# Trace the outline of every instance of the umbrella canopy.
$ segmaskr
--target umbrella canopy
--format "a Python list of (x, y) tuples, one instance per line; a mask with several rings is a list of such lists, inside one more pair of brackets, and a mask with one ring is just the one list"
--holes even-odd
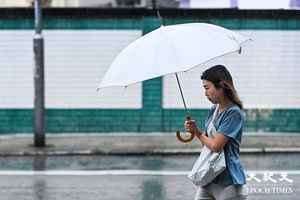
[(185, 71), (197, 66), (217, 57), (221, 56), (241, 50), (241, 44), (249, 40), (249, 38), (237, 33), (219, 26), (205, 23), (188, 23), (176, 25), (163, 26), (145, 35), (128, 45), (115, 59), (104, 76), (98, 88), (101, 88), (113, 86), (127, 86), (131, 84), (173, 73)]
[[(219, 26), (203, 23), (189, 23), (187, 24), (163, 26), (147, 34), (128, 45), (115, 59), (102, 80), (98, 88), (114, 86), (127, 86), (131, 84), (158, 77), (171, 73), (175, 73), (178, 84), (185, 109), (188, 111), (184, 98), (181, 86), (178, 77), (177, 72), (185, 71), (218, 57), (241, 50), (241, 44), (251, 39)], [(176, 131), (177, 139), (183, 142), (187, 142), (192, 141), (195, 135), (191, 133), (190, 138), (181, 138), (180, 131)], [(188, 113), (186, 119), (191, 119)]]

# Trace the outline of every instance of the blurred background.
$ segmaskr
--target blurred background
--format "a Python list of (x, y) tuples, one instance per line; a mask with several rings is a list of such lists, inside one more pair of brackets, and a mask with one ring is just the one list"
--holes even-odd
[[(300, 133), (300, 85), (298, 76), (299, 72), (299, 26), (298, 8), (300, 1), (294, 0), (262, 1), (248, 0), (53, 0), (43, 0), (43, 33), (45, 37), (45, 75), (46, 133), (89, 133), (132, 132), (136, 133), (155, 132), (173, 132), (178, 129), (183, 130), (182, 124), (184, 113), (179, 91), (172, 75), (133, 85), (126, 88), (110, 88), (97, 93), (96, 88), (108, 67), (119, 52), (132, 41), (160, 26), (155, 9), (159, 9), (166, 25), (171, 24), (191, 22), (204, 22), (216, 24), (242, 33), (253, 38), (253, 42), (246, 44), (241, 55), (222, 58), (185, 73), (180, 74), (188, 106), (201, 125), (211, 105), (206, 99), (201, 88), (200, 74), (206, 68), (214, 64), (221, 63), (227, 65), (234, 78), (238, 92), (245, 105), (247, 117), (247, 123), (245, 129), (247, 133)], [(0, 78), (1, 82), (0, 95), (0, 116), (1, 122), (0, 133), (32, 133), (32, 113), (34, 96), (32, 71), (33, 63), (32, 39), (34, 27), (33, 0), (0, 0), (0, 45)]]
[[(278, 1), (267, 0), (263, 1), (255, 0), (249, 1), (251, 0), (43, 0), (43, 6), (48, 7), (96, 7), (115, 8), (119, 7), (138, 8), (198, 8), (227, 8), (250, 9), (298, 9), (300, 4), (298, 0), (276, 0)], [(29, 7), (33, 5), (34, 0), (0, 0), (1, 7)]]
[[(44, 0), (42, 4), (46, 7), (97, 7), (114, 8), (118, 7), (139, 8), (187, 8), (227, 8), (250, 9), (296, 9), (300, 6), (299, 0), (280, 0), (276, 1), (268, 0), (263, 1), (255, 0), (192, 0)], [(1, 7), (29, 7), (33, 5), (34, 0), (0, 0)]]

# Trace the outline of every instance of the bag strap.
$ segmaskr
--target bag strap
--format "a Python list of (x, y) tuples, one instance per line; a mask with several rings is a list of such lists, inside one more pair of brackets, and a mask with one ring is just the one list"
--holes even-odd
[(213, 123), (217, 115), (219, 108), (219, 104), (217, 104), (215, 109), (213, 115), (211, 122), (212, 123)]
[[(217, 115), (219, 107), (219, 104), (217, 104), (212, 117), (211, 121), (209, 123), (209, 127), (210, 127), (213, 126), (214, 128), (214, 121)], [(208, 134), (209, 137), (212, 137), (212, 133), (208, 130), (207, 134)], [(209, 129), (211, 128), (207, 128)]]

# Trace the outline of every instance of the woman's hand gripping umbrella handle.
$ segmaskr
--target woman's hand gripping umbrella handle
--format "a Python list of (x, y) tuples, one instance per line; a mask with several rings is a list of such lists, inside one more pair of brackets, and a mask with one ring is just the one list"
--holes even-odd
[[(178, 131), (180, 130), (176, 131), (176, 136), (178, 140), (184, 143), (187, 143), (193, 140), (195, 136), (195, 134), (193, 133), (188, 132), (184, 134), (186, 135), (187, 133), (191, 135), (187, 138), (185, 136), (184, 138), (182, 137), (180, 131)], [(188, 116), (187, 115), (186, 120), (191, 120), (191, 118), (192, 117)]]
[[(182, 90), (181, 85), (179, 80), (178, 75), (179, 74), (175, 73), (176, 78), (178, 86), (179, 86), (180, 93), (182, 98), (185, 109), (187, 113), (186, 120), (191, 120), (191, 118), (189, 114), (189, 112), (186, 105)], [(195, 134), (189, 132), (190, 136), (189, 138), (183, 138), (181, 135), (180, 131), (176, 131), (176, 136), (178, 140), (184, 143), (188, 143), (188, 142), (192, 141), (195, 136)]]
[[(193, 133), (187, 132), (191, 135), (190, 136), (189, 138), (183, 138), (181, 135), (180, 131), (178, 129), (176, 132), (176, 136), (178, 140), (184, 143), (188, 143), (188, 142), (192, 141), (195, 136), (195, 134)], [(187, 109), (183, 94), (181, 86), (179, 80), (177, 73), (175, 73), (177, 82), (179, 87), (183, 102), (184, 106), (186, 111), (188, 112), (188, 109)], [(162, 19), (160, 15), (159, 10), (157, 13), (160, 20), (162, 23)], [(188, 115), (186, 118), (186, 120), (191, 120), (191, 117)]]

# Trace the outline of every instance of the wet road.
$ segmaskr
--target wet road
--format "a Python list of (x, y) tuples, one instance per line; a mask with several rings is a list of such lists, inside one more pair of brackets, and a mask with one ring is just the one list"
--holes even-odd
[[(95, 156), (45, 157), (41, 156), (37, 157), (0, 157), (0, 195), (1, 199), (8, 200), (23, 199), (21, 200), (74, 200), (78, 199), (89, 200), (99, 199), (104, 200), (166, 200), (177, 199), (183, 200), (193, 199), (195, 188), (191, 182), (186, 178), (186, 174), (192, 165), (196, 155), (183, 155), (175, 156)], [(300, 189), (300, 166), (299, 154), (243, 154), (242, 158), (244, 165), (247, 170), (248, 184), (247, 188), (250, 199), (258, 200), (261, 199), (274, 199), (278, 200), (293, 199), (299, 199)]]
[[(191, 155), (130, 155), (126, 156), (124, 155), (120, 156), (116, 155), (78, 156), (51, 156), (47, 157), (43, 156), (14, 156), (0, 157), (0, 170), (136, 170), (134, 169), (143, 170), (188, 170), (192, 167), (193, 163), (197, 157), (197, 155), (193, 154)], [(242, 163), (247, 170), (300, 170), (300, 153), (245, 153), (241, 155)]]

